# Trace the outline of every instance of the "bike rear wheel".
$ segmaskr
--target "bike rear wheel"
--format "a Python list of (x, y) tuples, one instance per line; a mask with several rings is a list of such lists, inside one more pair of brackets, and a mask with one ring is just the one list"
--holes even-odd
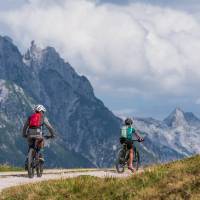
[(29, 178), (33, 178), (34, 176), (34, 149), (30, 148), (28, 155), (28, 167), (27, 165), (28, 169), (28, 176)]
[(117, 159), (116, 162), (116, 169), (118, 173), (123, 173), (125, 169), (126, 161), (125, 159), (126, 153), (125, 149), (120, 149), (118, 153)]

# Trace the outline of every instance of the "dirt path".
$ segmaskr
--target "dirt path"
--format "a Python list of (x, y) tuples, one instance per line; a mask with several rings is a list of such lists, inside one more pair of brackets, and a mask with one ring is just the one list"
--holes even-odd
[[(14, 186), (25, 184), (38, 182), (48, 180), (56, 179), (71, 178), (80, 176), (85, 175), (93, 176), (102, 178), (109, 177), (124, 178), (133, 175), (130, 171), (127, 171), (122, 174), (118, 174), (115, 170), (105, 169), (107, 170), (97, 170), (93, 169), (91, 170), (78, 171), (76, 170), (46, 170), (41, 178), (33, 177), (35, 178), (30, 179), (27, 177), (27, 173), (25, 172), (12, 172), (0, 173), (0, 193), (3, 189), (8, 188)], [(142, 172), (142, 170), (140, 170), (136, 173), (138, 173)]]

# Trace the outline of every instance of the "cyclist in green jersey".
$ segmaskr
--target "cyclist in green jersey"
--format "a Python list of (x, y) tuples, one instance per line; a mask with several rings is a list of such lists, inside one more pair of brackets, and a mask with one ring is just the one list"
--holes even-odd
[(133, 138), (136, 137), (139, 142), (140, 140), (140, 142), (144, 140), (139, 134), (139, 131), (135, 131), (137, 130), (133, 127), (133, 120), (131, 118), (127, 118), (124, 122), (124, 124), (121, 129), (125, 129), (126, 130), (126, 134), (121, 135), (120, 140), (120, 142), (121, 144), (126, 143), (130, 153), (129, 154), (128, 169), (132, 171), (133, 172), (136, 170), (133, 167), (134, 152), (133, 147)]

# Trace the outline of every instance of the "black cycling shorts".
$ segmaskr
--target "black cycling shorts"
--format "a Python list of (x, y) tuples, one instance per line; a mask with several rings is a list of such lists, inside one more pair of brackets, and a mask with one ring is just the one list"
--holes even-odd
[(125, 138), (120, 138), (120, 143), (123, 144), (123, 143), (127, 144), (127, 148), (130, 149), (134, 148), (133, 147), (133, 143), (132, 140), (129, 140)]

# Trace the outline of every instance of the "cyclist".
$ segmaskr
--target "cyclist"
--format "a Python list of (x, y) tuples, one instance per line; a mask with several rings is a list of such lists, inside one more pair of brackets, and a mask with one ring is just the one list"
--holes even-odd
[(138, 141), (142, 142), (144, 139), (139, 135), (139, 131), (135, 131), (137, 130), (133, 127), (133, 120), (130, 118), (126, 118), (123, 125), (121, 128), (121, 132), (120, 143), (123, 144), (123, 143), (127, 144), (127, 148), (128, 148), (130, 153), (129, 154), (128, 169), (133, 172), (136, 170), (133, 167), (134, 152), (133, 147), (133, 138), (136, 137)]
[[(39, 145), (37, 145), (41, 148), (37, 150), (39, 151), (44, 145), (43, 135), (42, 128), (44, 126), (47, 128), (50, 134), (49, 138), (54, 138), (55, 136), (55, 131), (51, 124), (49, 123), (48, 119), (45, 115), (46, 110), (44, 106), (42, 105), (36, 105), (33, 110), (34, 110), (34, 113), (30, 116), (28, 118), (25, 123), (23, 127), (23, 131), (22, 133), (23, 137), (27, 138), (27, 140), (29, 147), (28, 152), (31, 147), (35, 148), (32, 146), (35, 145), (36, 138), (39, 143)], [(40, 154), (40, 160), (43, 161), (45, 161), (44, 160), (41, 153)], [(26, 159), (25, 164), (25, 169), (27, 169), (27, 163), (28, 159)]]

